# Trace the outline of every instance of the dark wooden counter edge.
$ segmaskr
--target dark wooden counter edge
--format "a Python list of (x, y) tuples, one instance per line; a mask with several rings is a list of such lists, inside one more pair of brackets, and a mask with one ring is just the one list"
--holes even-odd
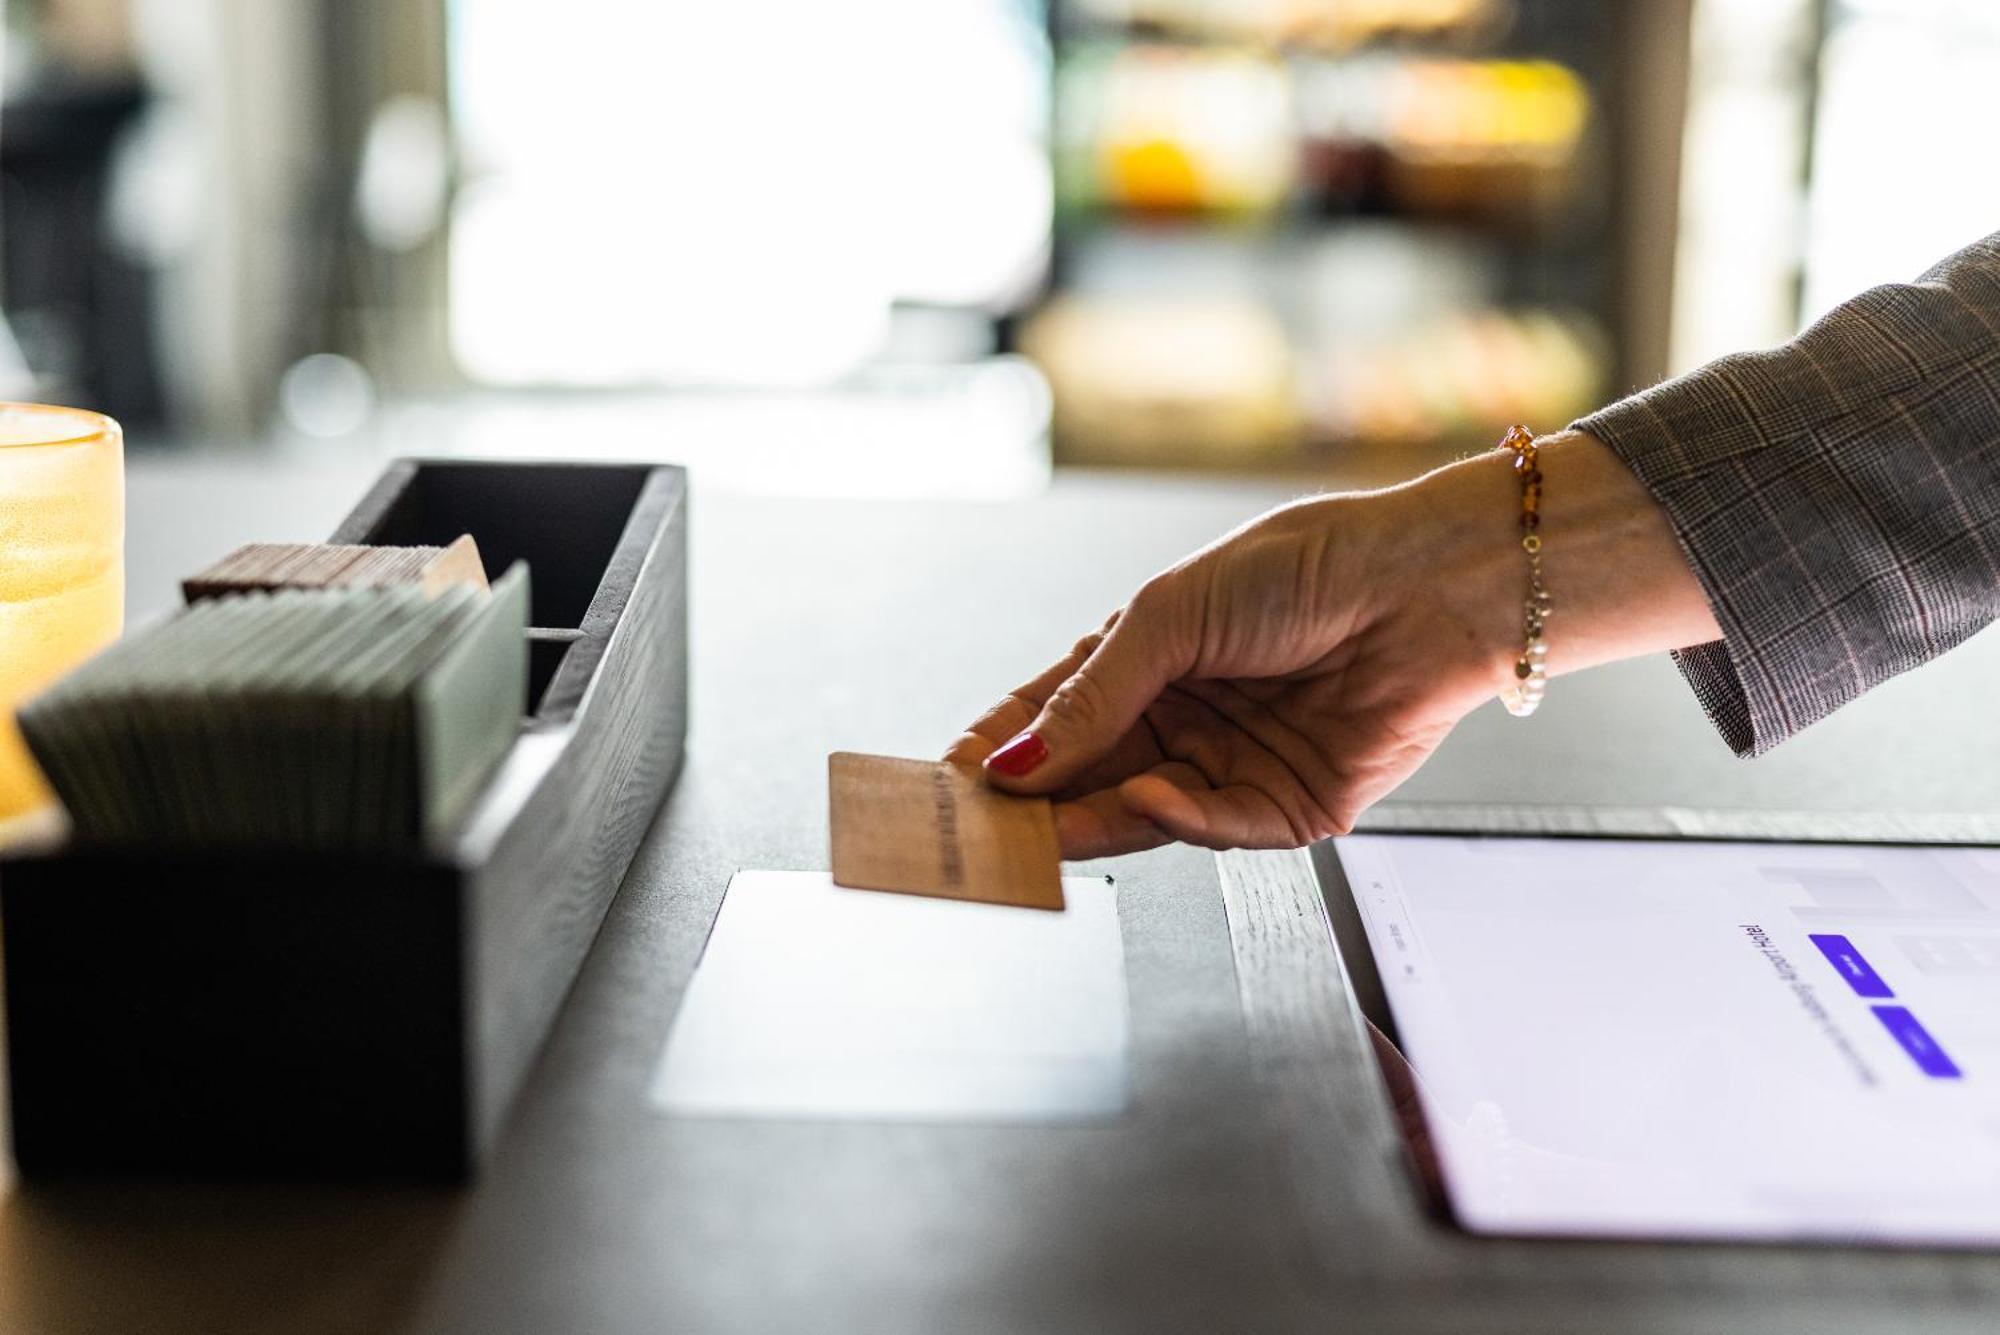
[(1475, 1238), (1429, 1216), (1407, 1170), (1402, 1146), (1306, 851), (1221, 853), (1218, 866), (1244, 1018), (1263, 1104), (1275, 1122), (1273, 1171), (1293, 1197), (1306, 1233), (1309, 1279), (1346, 1310), (1369, 1307), (1380, 1330), (1682, 1331), (1755, 1328), (1760, 1334), (1845, 1332), (1990, 1330), (2000, 1298), (2000, 1255), (1959, 1252)]

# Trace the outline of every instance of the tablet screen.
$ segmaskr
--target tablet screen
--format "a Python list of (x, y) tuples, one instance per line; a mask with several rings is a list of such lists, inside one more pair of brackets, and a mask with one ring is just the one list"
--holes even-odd
[(1335, 844), (1402, 1047), (1414, 1066), (1453, 1211), (1469, 1229), (1499, 1233), (1845, 1240), (1963, 1245), (2000, 1245), (2000, 851), (1974, 848), (1407, 836), (1350, 836)]

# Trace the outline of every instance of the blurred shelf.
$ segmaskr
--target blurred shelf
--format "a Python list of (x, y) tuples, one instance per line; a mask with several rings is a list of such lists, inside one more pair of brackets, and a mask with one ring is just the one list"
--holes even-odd
[(1586, 188), (1594, 172), (1586, 147), (1595, 113), (1585, 79), (1553, 60), (1397, 56), (1285, 62), (1237, 50), (1198, 51), (1136, 44), (1066, 52), (1058, 62), (1056, 156), (1058, 209), (1231, 218), (1277, 213), (1442, 216), (1516, 226), (1555, 217)]
[(1317, 442), (1294, 457), (1281, 460), (1225, 463), (1176, 461), (1170, 458), (1126, 463), (1057, 459), (1060, 474), (1148, 475), (1296, 484), (1301, 489), (1362, 489), (1389, 486), (1408, 480), (1468, 456), (1495, 447), (1498, 433), (1489, 438), (1466, 437), (1428, 441), (1418, 445), (1396, 446), (1357, 442)]
[(1343, 54), (1385, 46), (1451, 47), (1493, 39), (1510, 27), (1517, 7), (1509, 0), (1382, 0), (1367, 5), (1335, 0), (1294, 0), (1290, 3), (1245, 4), (1224, 0), (1073, 0), (1059, 6), (1055, 27), (1059, 38), (1177, 43), (1193, 46), (1250, 45), (1276, 52), (1329, 53)]
[(1622, 161), (1632, 17), (1653, 0), (1392, 0), (1366, 5), (1290, 0), (1243, 6), (1212, 0), (1060, 0), (1050, 28), (1056, 47), (1053, 147), (1057, 184), (1050, 288), (1042, 305), (1019, 323), (1017, 345), (1051, 380), (1056, 461), (1065, 464), (1188, 468), (1300, 477), (1347, 471), (1364, 455), (1392, 474), (1490, 445), (1513, 420), (1553, 430), (1630, 375), (1623, 337), (1635, 310), (1622, 200), (1640, 173)]
[(1259, 214), (1145, 212), (1105, 207), (1072, 208), (1056, 214), (1053, 233), (1058, 246), (1126, 238), (1139, 243), (1176, 239), (1267, 250), (1314, 244), (1394, 228), (1421, 244), (1472, 244), (1495, 249), (1504, 258), (1593, 258), (1602, 251), (1597, 234), (1602, 221), (1585, 213), (1553, 220), (1512, 224), (1488, 218), (1406, 214), (1366, 208), (1329, 212), (1297, 204)]
[(1606, 382), (1608, 367), (1603, 330), (1586, 312), (1465, 307), (1412, 315), (1378, 329), (1286, 327), (1269, 305), (1247, 298), (1212, 295), (1186, 298), (1065, 296), (1048, 305), (1022, 330), (1022, 347), (1048, 374), (1054, 398), (1053, 430), (1059, 460), (1075, 462), (1210, 463), (1220, 466), (1291, 466), (1319, 450), (1358, 442), (1405, 449), (1438, 440), (1495, 438), (1514, 421), (1547, 430), (1590, 408)]

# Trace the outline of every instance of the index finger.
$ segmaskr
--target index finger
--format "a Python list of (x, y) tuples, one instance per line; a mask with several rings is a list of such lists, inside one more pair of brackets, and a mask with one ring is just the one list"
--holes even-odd
[(1039, 714), (1051, 694), (1078, 669), (1104, 635), (1101, 630), (1083, 637), (1070, 652), (1028, 682), (1016, 688), (974, 722), (947, 750), (944, 760), (976, 769), (996, 749), (1028, 726)]

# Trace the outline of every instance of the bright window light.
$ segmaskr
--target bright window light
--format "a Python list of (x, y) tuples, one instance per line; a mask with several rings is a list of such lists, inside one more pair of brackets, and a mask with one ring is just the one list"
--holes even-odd
[(452, 107), (467, 176), (452, 209), (450, 335), (457, 360), (474, 379), (501, 384), (638, 384), (799, 385), (831, 382), (863, 365), (883, 347), (896, 301), (1008, 311), (1034, 290), (1046, 262), (1051, 196), (1046, 150), (1047, 45), (1035, 5), (1019, 0), (875, 0), (834, 5), (815, 0), (720, 5), (692, 0), (571, 0), (554, 7), (495, 0), (451, 0)]
[(1836, 5), (1824, 55), (1809, 207), (1804, 315), (1809, 321), (1858, 291), (1883, 282), (1908, 282), (1947, 254), (2000, 229), (2000, 173), (1992, 170), (1995, 90), (2000, 87), (2000, 8), (1990, 0), (1874, 0)]

